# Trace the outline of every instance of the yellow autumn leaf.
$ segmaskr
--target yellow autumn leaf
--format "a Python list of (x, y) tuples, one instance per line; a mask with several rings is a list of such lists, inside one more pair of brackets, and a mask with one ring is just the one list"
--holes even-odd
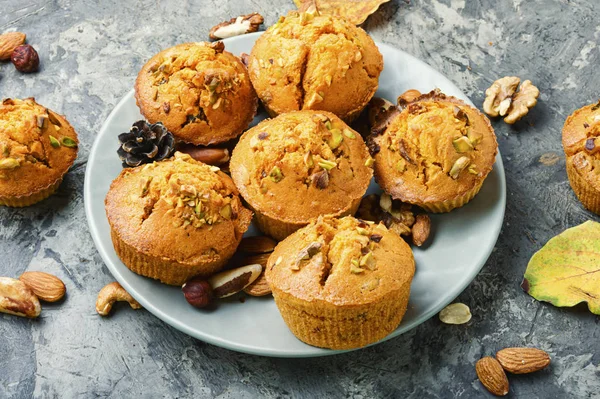
[(537, 300), (549, 302), (555, 306), (562, 307), (570, 307), (586, 301), (589, 309), (594, 314), (600, 315), (600, 223), (588, 221), (581, 225), (568, 229), (548, 241), (545, 246), (532, 256), (525, 273), (522, 287), (526, 292)]
[(391, 0), (294, 0), (294, 2), (300, 11), (305, 11), (313, 5), (320, 14), (336, 16), (343, 18), (356, 25), (360, 25), (366, 20), (368, 16), (372, 14), (378, 9), (380, 5)]

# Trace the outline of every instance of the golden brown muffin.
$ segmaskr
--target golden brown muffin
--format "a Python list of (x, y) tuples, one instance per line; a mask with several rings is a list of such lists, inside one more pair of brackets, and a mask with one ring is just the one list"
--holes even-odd
[(223, 142), (236, 137), (248, 126), (256, 113), (257, 99), (246, 69), (238, 58), (225, 50), (222, 42), (210, 43), (187, 43), (178, 45), (165, 50), (152, 57), (144, 66), (138, 75), (135, 85), (136, 100), (141, 112), (150, 123), (162, 122), (176, 137), (186, 142), (201, 145), (205, 145)]
[(348, 216), (341, 219), (322, 217), (280, 242), (269, 258), (266, 269), (266, 277), (282, 317), (295, 336), (307, 344), (332, 349), (349, 349), (362, 347), (380, 340), (397, 328), (407, 308), (411, 282), (415, 271), (414, 257), (410, 248), (397, 234), (387, 230), (383, 224), (375, 225)]
[(76, 132), (64, 117), (36, 103), (32, 97), (24, 100), (14, 99), (4, 99), (0, 105), (0, 205), (15, 207), (29, 206), (46, 198), (57, 190), (63, 178), (76, 159), (78, 150), (78, 140)]
[(257, 41), (250, 54), (248, 70), (253, 84), (260, 99), (271, 116), (296, 110), (306, 109), (330, 111), (350, 123), (367, 104), (377, 89), (379, 76), (383, 68), (383, 59), (377, 47), (365, 31), (343, 20), (325, 15), (320, 16), (292, 11), (285, 17), (281, 17), (278, 23), (268, 29)]
[(600, 147), (600, 102), (586, 106), (577, 110), (567, 118), (562, 131), (562, 142), (566, 157), (566, 169), (571, 186), (579, 199), (585, 207), (596, 214), (600, 214), (600, 154), (598, 154)]
[(111, 235), (116, 252), (126, 266), (134, 272), (173, 285), (180, 285), (192, 277), (198, 275), (207, 276), (222, 268), (235, 251), (251, 221), (252, 213), (243, 207), (231, 179), (217, 168), (195, 161), (189, 155), (176, 152), (172, 159), (123, 170), (112, 183), (105, 201), (106, 212), (111, 229)]
[(469, 202), (479, 191), (485, 178), (492, 169), (497, 151), (496, 137), (488, 119), (476, 109), (453, 97), (447, 96), (436, 90), (419, 97), (410, 103), (402, 102), (399, 106), (401, 112), (391, 118), (382, 132), (374, 131), (369, 142), (370, 148), (375, 157), (375, 177), (380, 186), (395, 199), (417, 205), (430, 212), (448, 212)]
[(352, 214), (356, 211), (372, 177), (372, 170), (368, 165), (372, 160), (360, 135), (351, 129), (340, 119), (331, 113), (320, 111), (297, 111), (266, 120), (244, 133), (233, 152), (229, 167), (232, 177), (242, 196), (256, 214), (258, 227), (265, 233), (280, 240), (309, 223), (312, 219), (325, 214), (337, 216)]

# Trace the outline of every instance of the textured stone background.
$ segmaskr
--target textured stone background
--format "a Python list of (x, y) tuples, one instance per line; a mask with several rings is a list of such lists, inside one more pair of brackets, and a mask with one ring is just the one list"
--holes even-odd
[[(0, 209), (0, 275), (15, 276), (28, 269), (46, 270), (61, 277), (68, 287), (68, 299), (58, 305), (45, 305), (41, 318), (35, 321), (0, 315), (0, 397), (184, 397), (188, 396), (229, 398), (274, 397), (343, 397), (348, 398), (397, 397), (484, 397), (488, 394), (477, 381), (473, 365), (477, 359), (508, 345), (532, 345), (548, 350), (554, 361), (550, 368), (534, 375), (510, 377), (512, 397), (600, 398), (600, 319), (581, 307), (564, 310), (536, 302), (518, 287), (529, 257), (556, 233), (594, 217), (582, 208), (569, 188), (559, 136), (564, 119), (575, 109), (599, 99), (600, 4), (595, 0), (412, 0), (410, 4), (397, 0), (384, 5), (364, 26), (375, 38), (413, 54), (449, 76), (477, 105), (482, 103), (485, 89), (497, 78), (512, 74), (530, 79), (542, 90), (539, 104), (525, 120), (512, 127), (494, 122), (507, 173), (508, 201), (504, 226), (495, 251), (480, 274), (458, 299), (472, 306), (473, 320), (467, 325), (447, 327), (434, 318), (404, 335), (374, 347), (334, 357), (293, 360), (264, 358), (235, 353), (197, 341), (171, 328), (144, 310), (135, 312), (123, 307), (108, 320), (98, 317), (93, 306), (98, 290), (113, 279), (94, 248), (85, 219), (82, 196), (85, 161), (97, 131), (115, 104), (132, 86), (138, 69), (153, 53), (180, 42), (204, 40), (211, 25), (240, 14), (258, 10), (270, 25), (293, 6), (292, 0), (129, 0), (0, 0), (0, 30), (26, 31), (30, 43), (38, 49), (43, 67), (39, 74), (19, 75), (10, 64), (0, 64), (0, 97), (34, 97), (44, 105), (67, 115), (82, 139), (79, 158), (56, 196), (27, 209)], [(541, 154), (557, 154), (557, 163), (548, 166), (539, 162)]]

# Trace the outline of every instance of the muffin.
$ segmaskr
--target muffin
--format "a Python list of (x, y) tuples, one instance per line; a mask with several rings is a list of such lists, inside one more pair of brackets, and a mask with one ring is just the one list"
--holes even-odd
[(375, 158), (375, 177), (380, 186), (395, 199), (417, 205), (433, 213), (447, 212), (466, 204), (479, 192), (484, 180), (492, 169), (497, 151), (496, 137), (488, 119), (481, 112), (458, 99), (442, 94), (438, 89), (417, 98), (410, 103), (401, 101), (399, 107), (400, 112), (387, 121), (381, 130), (373, 130), (369, 143), (370, 149)]
[(137, 104), (142, 114), (151, 123), (162, 122), (179, 140), (198, 145), (207, 145), (223, 142), (236, 137), (248, 126), (256, 113), (258, 100), (250, 82), (246, 68), (238, 58), (225, 50), (222, 42), (210, 43), (187, 43), (178, 45), (165, 50), (152, 57), (144, 66), (138, 75), (135, 85), (135, 95)]
[(276, 118), (264, 121), (243, 134), (233, 152), (229, 166), (232, 178), (244, 199), (256, 214), (256, 221), (260, 230), (279, 241), (321, 215), (343, 216), (355, 213), (372, 177), (372, 169), (368, 165), (372, 162), (365, 144), (360, 135), (351, 129), (339, 118), (328, 112), (298, 111), (280, 115)]
[(251, 221), (252, 213), (242, 206), (238, 193), (230, 178), (217, 168), (195, 161), (189, 155), (176, 152), (174, 158), (137, 167), (124, 169), (111, 185), (105, 200), (105, 207), (115, 250), (125, 265), (135, 273), (172, 285), (180, 285), (193, 276), (207, 276), (221, 269), (234, 253)]
[(572, 188), (579, 199), (587, 209), (600, 215), (600, 154), (598, 154), (600, 147), (600, 102), (586, 106), (577, 110), (567, 118), (562, 131), (562, 142), (566, 157), (566, 164), (567, 174)]
[(15, 207), (29, 206), (48, 197), (57, 190), (64, 176), (75, 161), (78, 151), (78, 140), (76, 132), (63, 116), (59, 115), (35, 102), (34, 98), (22, 99), (4, 99), (0, 105), (0, 205)]
[(268, 260), (266, 268), (266, 278), (271, 289), (277, 306), (285, 322), (296, 337), (307, 344), (330, 349), (349, 349), (362, 347), (380, 340), (396, 329), (406, 312), (415, 265), (411, 248), (396, 234), (387, 230), (383, 224), (371, 224), (349, 216), (340, 219), (322, 217), (280, 242)]
[(377, 47), (365, 31), (341, 19), (326, 15), (322, 16), (292, 11), (258, 38), (250, 54), (248, 68), (253, 85), (268, 112), (272, 116), (296, 110), (324, 110), (332, 112), (349, 123), (359, 114), (377, 90), (379, 76), (383, 68), (383, 59)]

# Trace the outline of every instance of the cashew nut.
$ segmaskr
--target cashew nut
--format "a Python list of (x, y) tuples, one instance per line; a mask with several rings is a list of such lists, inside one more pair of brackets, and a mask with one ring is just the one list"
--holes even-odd
[(128, 302), (132, 309), (140, 309), (143, 307), (117, 282), (112, 282), (104, 287), (99, 293), (96, 302), (96, 310), (101, 316), (105, 316), (109, 315), (115, 302), (121, 301)]

